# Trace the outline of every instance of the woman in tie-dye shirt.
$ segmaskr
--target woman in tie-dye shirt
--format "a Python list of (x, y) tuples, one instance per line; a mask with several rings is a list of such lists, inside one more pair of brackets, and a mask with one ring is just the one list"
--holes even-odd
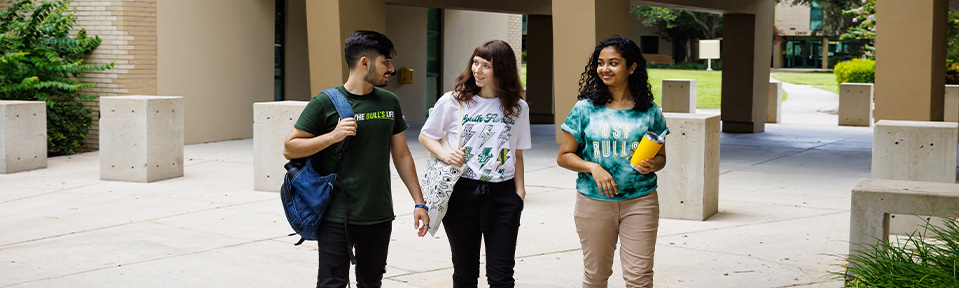
[(557, 161), (560, 166), (578, 172), (577, 185), (578, 190), (574, 218), (584, 255), (584, 268), (583, 287), (605, 287), (612, 272), (613, 257), (617, 240), (621, 240), (621, 260), (627, 287), (653, 287), (653, 258), (659, 217), (656, 172), (664, 168), (667, 159), (664, 145), (653, 158), (644, 160), (639, 166), (630, 165), (630, 156), (646, 132), (652, 131), (660, 135), (666, 128), (666, 122), (658, 106), (654, 104), (646, 69), (646, 62), (638, 46), (630, 39), (616, 35), (602, 41), (595, 49), (581, 77), (578, 100), (562, 126), (563, 136)]

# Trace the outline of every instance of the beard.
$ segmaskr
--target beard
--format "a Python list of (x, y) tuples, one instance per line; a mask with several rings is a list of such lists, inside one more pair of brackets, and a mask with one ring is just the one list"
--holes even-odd
[(379, 72), (375, 67), (376, 66), (371, 66), (371, 70), (366, 75), (364, 80), (369, 83), (377, 87), (383, 88), (387, 86), (389, 81), (388, 77), (384, 80), (380, 80), (384, 75)]

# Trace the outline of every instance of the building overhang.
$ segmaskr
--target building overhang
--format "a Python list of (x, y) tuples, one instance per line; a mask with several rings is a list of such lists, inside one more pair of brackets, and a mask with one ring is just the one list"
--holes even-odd
[(692, 0), (631, 0), (630, 3), (634, 5), (663, 7), (701, 12), (724, 14), (756, 14), (758, 0), (726, 0), (714, 1)]
[(391, 4), (414, 6), (434, 8), (449, 9), (466, 10), (488, 12), (505, 13), (535, 15), (552, 15), (552, 0), (524, 0), (520, 1), (512, 0), (487, 0), (483, 1), (467, 0), (386, 0), (386, 3)]

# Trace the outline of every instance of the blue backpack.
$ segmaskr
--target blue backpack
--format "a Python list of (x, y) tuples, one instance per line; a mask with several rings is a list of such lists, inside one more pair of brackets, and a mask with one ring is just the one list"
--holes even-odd
[[(299, 234), (302, 238), (294, 245), (299, 245), (306, 240), (318, 240), (317, 230), (318, 226), (330, 204), (331, 197), (333, 192), (333, 184), (340, 170), (344, 152), (351, 137), (347, 137), (337, 147), (338, 157), (333, 174), (321, 175), (314, 170), (312, 162), (318, 158), (319, 153), (304, 158), (294, 159), (283, 166), (287, 169), (281, 189), (281, 198), (284, 210), (289, 223), (295, 232), (289, 236)], [(323, 91), (331, 100), (341, 119), (353, 117), (354, 112), (343, 94), (334, 87)], [(346, 212), (344, 212), (344, 221), (346, 221)]]

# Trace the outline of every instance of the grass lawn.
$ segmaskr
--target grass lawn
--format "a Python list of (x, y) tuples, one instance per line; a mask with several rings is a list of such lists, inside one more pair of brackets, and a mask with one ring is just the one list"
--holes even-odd
[(662, 81), (665, 79), (695, 79), (697, 83), (696, 91), (697, 95), (697, 108), (702, 109), (716, 109), (720, 108), (721, 100), (721, 88), (722, 76), (721, 71), (678, 70), (670, 69), (647, 69), (650, 75), (649, 82), (652, 88), (654, 96), (654, 100), (657, 105), (661, 105), (662, 93)]
[(527, 66), (527, 64), (525, 63), (521, 63), (520, 72), (520, 79), (523, 87), (526, 87)]
[(815, 72), (800, 73), (782, 72), (777, 73), (772, 73), (772, 77), (778, 80), (794, 84), (805, 85), (812, 85), (813, 87), (839, 94), (839, 87), (836, 81), (835, 75), (833, 73)]
[[(697, 82), (697, 108), (702, 109), (720, 109), (721, 97), (722, 71), (679, 70), (671, 69), (647, 69), (650, 75), (649, 80), (654, 96), (654, 100), (657, 105), (661, 105), (662, 93), (662, 81), (665, 79), (695, 79)], [(526, 64), (521, 65), (520, 76), (525, 86), (526, 72)], [(819, 73), (818, 77), (823, 79), (827, 78), (834, 79), (831, 73)], [(807, 73), (777, 73), (772, 75), (787, 74), (809, 74)], [(777, 78), (782, 81), (797, 84), (802, 84)], [(838, 93), (838, 85), (833, 85), (836, 90), (830, 90)], [(784, 90), (783, 95), (783, 100), (786, 101), (787, 95)]]

